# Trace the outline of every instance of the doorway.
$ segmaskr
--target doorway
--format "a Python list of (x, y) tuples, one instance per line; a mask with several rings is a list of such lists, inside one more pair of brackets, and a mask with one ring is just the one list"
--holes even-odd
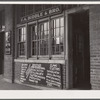
[(4, 67), (4, 32), (0, 32), (0, 75), (4, 74), (3, 73)]
[(89, 41), (89, 12), (87, 11), (81, 11), (83, 12), (73, 13), (75, 14), (70, 14), (69, 17), (71, 17), (71, 26), (72, 42), (72, 47), (73, 51), (72, 49), (73, 53), (72, 55), (73, 57), (72, 56), (73, 64), (73, 88), (88, 89), (90, 88), (90, 56)]

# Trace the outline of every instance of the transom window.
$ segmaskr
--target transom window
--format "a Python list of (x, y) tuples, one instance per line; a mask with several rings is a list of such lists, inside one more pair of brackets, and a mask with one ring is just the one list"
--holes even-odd
[(24, 56), (25, 54), (25, 47), (26, 35), (26, 28), (24, 27), (22, 27), (18, 29), (18, 46), (17, 44), (18, 48), (18, 56)]

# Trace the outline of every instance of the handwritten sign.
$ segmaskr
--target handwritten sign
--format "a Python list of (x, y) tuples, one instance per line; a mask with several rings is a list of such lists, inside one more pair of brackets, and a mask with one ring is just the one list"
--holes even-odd
[(5, 35), (5, 54), (8, 54), (6, 55), (11, 54), (11, 33), (10, 32), (6, 32)]
[(36, 85), (40, 85), (50, 87), (58, 88), (62, 88), (62, 84), (61, 71), (62, 71), (61, 69), (61, 65), (59, 64), (46, 64), (42, 63), (44, 64), (22, 64), (21, 69), (21, 74), (20, 81), (23, 83), (29, 84), (33, 85), (32, 84)]
[(62, 12), (62, 10), (61, 6), (57, 6), (59, 7), (54, 7), (40, 12), (30, 15), (26, 16), (21, 18), (21, 22), (26, 22), (31, 20), (35, 20), (41, 18), (48, 16), (57, 14)]

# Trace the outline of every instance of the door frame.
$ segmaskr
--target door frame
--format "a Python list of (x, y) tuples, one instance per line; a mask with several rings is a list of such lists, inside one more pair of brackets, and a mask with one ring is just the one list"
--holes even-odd
[(66, 56), (67, 60), (66, 69), (66, 89), (70, 89), (73, 88), (73, 44), (72, 46), (73, 42), (71, 29), (71, 23), (68, 22), (71, 21), (71, 17), (69, 17), (71, 13), (72, 14), (73, 14), (85, 11), (89, 11), (89, 6), (87, 5), (83, 6), (85, 5), (81, 6), (67, 10), (65, 12), (65, 18), (66, 26), (65, 24), (66, 28), (65, 27), (66, 31)]

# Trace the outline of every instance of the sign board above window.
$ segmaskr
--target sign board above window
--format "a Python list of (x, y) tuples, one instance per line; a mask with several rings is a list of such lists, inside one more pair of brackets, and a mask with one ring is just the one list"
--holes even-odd
[(40, 12), (30, 15), (26, 16), (21, 18), (21, 22), (25, 22), (38, 19), (41, 18), (48, 16), (49, 16), (61, 13), (62, 11), (62, 7), (60, 6), (56, 6), (58, 7), (54, 7)]

